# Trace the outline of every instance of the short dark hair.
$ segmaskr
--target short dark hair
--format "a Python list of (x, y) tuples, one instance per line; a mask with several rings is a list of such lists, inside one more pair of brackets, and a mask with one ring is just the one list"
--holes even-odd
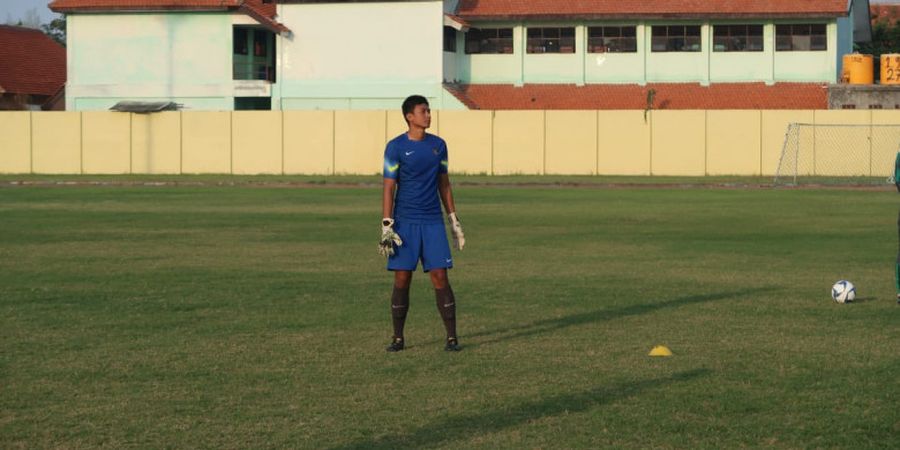
[(429, 105), (428, 100), (424, 96), (418, 95), (411, 95), (405, 99), (402, 105), (402, 112), (405, 120), (405, 116), (413, 112), (416, 106), (422, 104)]

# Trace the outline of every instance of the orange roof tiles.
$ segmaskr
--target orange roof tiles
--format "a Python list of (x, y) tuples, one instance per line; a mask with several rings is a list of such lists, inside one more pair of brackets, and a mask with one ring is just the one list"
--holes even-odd
[(287, 27), (275, 20), (276, 14), (276, 3), (259, 0), (54, 0), (49, 5), (50, 10), (61, 13), (83, 12), (134, 11), (158, 11), (183, 10), (194, 11), (237, 10), (250, 16), (266, 27), (277, 32), (290, 31)]
[(844, 16), (848, 14), (848, 0), (842, 0), (461, 0), (457, 14), (465, 19), (546, 18), (571, 17), (615, 18), (640, 17), (777, 17), (797, 16), (810, 17), (820, 16), (825, 17)]
[(54, 95), (66, 81), (66, 49), (39, 30), (14, 26), (0, 25), (0, 90), (8, 93), (38, 95)]
[(472, 109), (500, 110), (547, 109), (552, 110), (569, 109), (604, 110), (627, 109), (646, 109), (649, 91), (653, 90), (653, 109), (827, 109), (827, 85), (817, 83), (777, 83), (771, 86), (763, 83), (720, 83), (704, 86), (694, 83), (651, 83), (644, 86), (633, 84), (591, 84), (583, 86), (554, 84), (527, 84), (523, 86), (479, 84), (475, 85), (446, 85), (447, 90)]
[(81, 11), (140, 10), (160, 10), (179, 9), (196, 10), (200, 9), (221, 10), (238, 7), (244, 2), (240, 0), (54, 0), (48, 5), (51, 10), (62, 13)]

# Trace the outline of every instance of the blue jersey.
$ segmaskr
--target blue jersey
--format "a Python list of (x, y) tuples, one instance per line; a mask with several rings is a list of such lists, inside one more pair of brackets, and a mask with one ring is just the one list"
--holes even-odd
[(390, 141), (385, 148), (383, 177), (397, 180), (397, 188), (394, 207), (394, 217), (398, 222), (415, 223), (442, 223), (442, 213), (438, 189), (439, 175), (447, 173), (448, 160), (446, 143), (441, 138), (427, 133), (421, 141), (413, 141), (404, 133)]

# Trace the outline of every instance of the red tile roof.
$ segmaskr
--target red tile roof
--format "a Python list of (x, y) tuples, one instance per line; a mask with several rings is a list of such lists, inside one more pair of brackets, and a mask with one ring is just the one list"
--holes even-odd
[(223, 10), (240, 7), (242, 0), (54, 0), (49, 5), (50, 10), (61, 13), (92, 11), (151, 10), (175, 10), (179, 9), (194, 10)]
[(275, 20), (276, 14), (276, 2), (263, 3), (263, 0), (54, 0), (48, 5), (51, 10), (61, 13), (84, 12), (137, 11), (176, 11), (181, 10), (198, 11), (220, 11), (237, 10), (252, 17), (271, 30), (278, 32), (290, 31), (287, 27)]
[(794, 16), (813, 17), (825, 17), (846, 16), (848, 12), (848, 0), (843, 0), (461, 0), (457, 14), (466, 20), (478, 19), (551, 18), (571, 17), (588, 18), (620, 18), (639, 17), (643, 18), (692, 17), (786, 17)]
[(66, 49), (38, 30), (23, 27), (0, 25), (0, 92), (36, 95), (54, 95), (66, 81)]
[(652, 109), (827, 109), (827, 85), (816, 83), (777, 83), (770, 86), (763, 83), (716, 83), (706, 87), (693, 83), (652, 83), (645, 85), (591, 84), (583, 86), (554, 84), (527, 84), (523, 86), (478, 84), (470, 85), (447, 85), (446, 89), (471, 109), (500, 110), (544, 109), (553, 110), (567, 109), (606, 110), (631, 109), (646, 109), (649, 91), (655, 91)]

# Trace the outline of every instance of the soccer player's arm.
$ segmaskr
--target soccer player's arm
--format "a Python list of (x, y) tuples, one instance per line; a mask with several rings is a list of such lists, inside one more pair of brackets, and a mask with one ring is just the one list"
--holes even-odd
[(394, 199), (397, 183), (397, 177), (399, 173), (399, 157), (396, 149), (388, 145), (385, 151), (383, 173), (383, 196), (382, 233), (379, 245), (379, 253), (386, 257), (394, 254), (394, 246), (401, 246), (403, 241), (393, 229), (394, 222), (393, 217)]
[(383, 218), (393, 218), (394, 199), (399, 171), (399, 153), (396, 148), (388, 144), (385, 150), (384, 156), (383, 177)]
[(442, 156), (439, 169), (438, 189), (442, 203), (447, 214), (455, 247), (461, 251), (465, 244), (465, 238), (460, 221), (457, 215), (448, 172), (448, 160), (446, 147), (444, 147), (441, 156)]

